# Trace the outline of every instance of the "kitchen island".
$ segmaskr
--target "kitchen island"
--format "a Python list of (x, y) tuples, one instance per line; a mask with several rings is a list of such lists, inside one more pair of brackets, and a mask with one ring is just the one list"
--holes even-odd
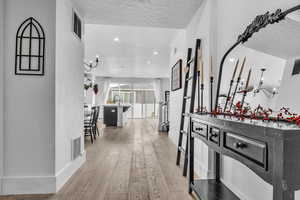
[(131, 107), (131, 105), (119, 104), (107, 104), (103, 105), (103, 112), (104, 124), (107, 126), (122, 127), (126, 125), (128, 116), (128, 112)]

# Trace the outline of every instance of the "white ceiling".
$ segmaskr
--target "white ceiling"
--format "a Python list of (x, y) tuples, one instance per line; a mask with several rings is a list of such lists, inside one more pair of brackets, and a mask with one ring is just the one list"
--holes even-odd
[(85, 14), (86, 23), (93, 24), (123, 25), (153, 27), (176, 28), (182, 28), (186, 27), (201, 4), (204, 0), (73, 0), (83, 11)]
[[(114, 77), (137, 77), (150, 78), (169, 77), (169, 64), (170, 48), (169, 46), (172, 39), (178, 31), (177, 29), (154, 28), (121, 26), (87, 24), (85, 27), (85, 57), (87, 61), (94, 59), (96, 54), (100, 55), (101, 64), (95, 71), (96, 76)], [(113, 40), (117, 37), (119, 38), (119, 43)], [(158, 51), (158, 55), (153, 54), (154, 51)]]

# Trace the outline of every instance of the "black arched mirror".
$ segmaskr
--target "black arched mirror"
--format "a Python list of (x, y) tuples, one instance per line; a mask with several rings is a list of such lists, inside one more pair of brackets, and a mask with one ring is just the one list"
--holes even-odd
[(45, 34), (43, 29), (39, 22), (32, 17), (30, 17), (23, 22), (18, 29), (16, 36), (16, 40), (15, 63), (15, 75), (44, 75), (45, 55)]

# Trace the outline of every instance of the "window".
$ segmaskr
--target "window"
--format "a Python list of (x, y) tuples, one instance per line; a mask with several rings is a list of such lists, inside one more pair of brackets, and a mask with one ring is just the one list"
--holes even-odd
[(153, 104), (155, 101), (155, 95), (154, 91), (150, 90), (139, 90), (137, 91), (136, 92), (136, 103), (145, 104)]
[(30, 17), (23, 22), (18, 29), (16, 36), (15, 72), (16, 75), (44, 75), (44, 68), (45, 60), (44, 62), (45, 48), (45, 34), (43, 29), (39, 22), (32, 17)]
[(76, 12), (73, 12), (73, 30), (76, 35), (81, 39), (82, 35), (82, 24), (81, 20), (78, 16)]

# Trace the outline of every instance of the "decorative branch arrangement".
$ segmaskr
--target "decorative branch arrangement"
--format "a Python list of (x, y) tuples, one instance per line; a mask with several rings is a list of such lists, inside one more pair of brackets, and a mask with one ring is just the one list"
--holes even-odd
[(220, 106), (214, 111), (207, 114), (211, 114), (214, 116), (227, 116), (231, 118), (233, 117), (242, 121), (246, 119), (255, 120), (259, 120), (263, 122), (283, 122), (293, 124), (300, 126), (300, 115), (295, 113), (292, 113), (289, 108), (283, 107), (277, 112), (276, 112), (269, 108), (266, 109), (259, 105), (256, 108), (252, 109), (249, 106), (243, 107), (242, 102), (238, 101), (234, 106), (234, 107), (233, 111), (227, 111), (225, 114)]
[(96, 95), (97, 95), (99, 91), (99, 89), (98, 84), (93, 84), (92, 80), (90, 78), (86, 78), (84, 84), (84, 90), (86, 90), (86, 91), (90, 89), (91, 87)]
[(248, 26), (247, 27), (243, 34), (239, 35), (238, 39), (238, 43), (239, 42), (245, 43), (250, 38), (251, 38), (254, 33), (260, 31), (261, 29), (266, 27), (267, 25), (277, 23), (282, 20), (283, 20), (285, 16), (281, 9), (277, 9), (274, 13), (266, 12), (265, 14), (256, 16), (256, 17), (250, 25)]
[(92, 83), (85, 83), (84, 85), (84, 89), (87, 90), (90, 88), (92, 88)]

